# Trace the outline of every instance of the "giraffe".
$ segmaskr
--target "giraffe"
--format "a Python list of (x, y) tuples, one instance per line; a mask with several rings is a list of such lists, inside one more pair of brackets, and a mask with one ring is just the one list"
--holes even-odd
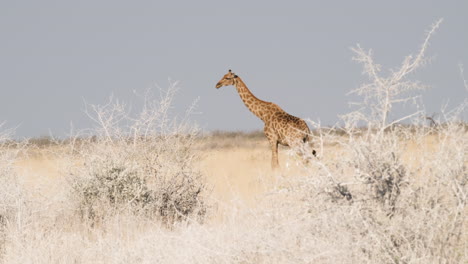
[[(217, 89), (224, 86), (235, 86), (243, 102), (250, 111), (264, 122), (264, 132), (269, 142), (272, 153), (271, 166), (274, 169), (279, 167), (278, 156), (278, 144), (291, 147), (302, 157), (308, 149), (308, 143), (310, 139), (310, 131), (305, 121), (297, 117), (291, 115), (287, 113), (277, 105), (271, 102), (267, 102), (259, 99), (249, 90), (241, 78), (229, 70), (216, 85)], [(316, 151), (312, 149), (312, 154), (316, 156)]]

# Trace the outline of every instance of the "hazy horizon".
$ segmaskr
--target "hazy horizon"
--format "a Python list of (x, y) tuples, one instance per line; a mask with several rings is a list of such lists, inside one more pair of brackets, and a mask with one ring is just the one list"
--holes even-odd
[(132, 104), (138, 104), (133, 91), (143, 92), (149, 87), (167, 87), (169, 78), (180, 82), (173, 111), (181, 116), (193, 101), (200, 98), (194, 119), (203, 130), (250, 131), (263, 129), (263, 123), (245, 107), (233, 87), (214, 88), (216, 83), (230, 68), (237, 73), (257, 97), (263, 100), (274, 102), (293, 115), (331, 125), (339, 121), (339, 116), (352, 110), (347, 103), (353, 98), (345, 94), (366, 81), (361, 65), (351, 60), (353, 54), (350, 49), (358, 43), (365, 49), (372, 49), (375, 60), (384, 70), (398, 67), (406, 55), (416, 53), (423, 41), (425, 32), (439, 18), (445, 19), (431, 41), (427, 54), (431, 59), (430, 63), (414, 74), (412, 78), (431, 88), (422, 93), (428, 114), (439, 113), (442, 106), (447, 104), (449, 109), (461, 102), (468, 96), (458, 66), (463, 63), (465, 70), (464, 77), (468, 80), (468, 14), (468, 2), (410, 1), (394, 1), (390, 2), (358, 1), (348, 2), (296, 1), (287, 3), (266, 1), (239, 1), (222, 3), (218, 1), (147, 2), (105, 1), (60, 2), (54, 1), (6, 1), (0, 3), (0, 68), (1, 76), (0, 123), (6, 122), (1, 129), (17, 127), (15, 137), (37, 137), (51, 134), (60, 137), (67, 135), (72, 122), (75, 130), (88, 128), (93, 125), (83, 111), (85, 101), (91, 104), (105, 104), (110, 95)]

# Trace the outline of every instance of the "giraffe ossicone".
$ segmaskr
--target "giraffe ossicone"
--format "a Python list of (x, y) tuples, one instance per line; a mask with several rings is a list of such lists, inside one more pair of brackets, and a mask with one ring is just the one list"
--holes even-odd
[[(224, 86), (235, 86), (242, 100), (250, 111), (264, 122), (264, 132), (269, 141), (272, 152), (272, 159), (271, 161), (273, 169), (279, 167), (278, 156), (278, 144), (291, 147), (301, 156), (307, 155), (308, 153), (310, 140), (310, 130), (305, 121), (300, 118), (291, 115), (286, 112), (277, 105), (271, 102), (267, 102), (259, 99), (252, 94), (240, 77), (229, 70), (216, 85), (217, 89)], [(311, 154), (316, 155), (316, 151), (312, 150)]]

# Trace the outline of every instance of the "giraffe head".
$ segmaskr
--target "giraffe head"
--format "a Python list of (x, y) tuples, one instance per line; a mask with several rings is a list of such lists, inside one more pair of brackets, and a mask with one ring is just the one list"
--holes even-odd
[(230, 69), (229, 72), (223, 76), (223, 78), (216, 84), (216, 88), (218, 89), (223, 86), (235, 85), (236, 78), (238, 78), (238, 76), (234, 74)]

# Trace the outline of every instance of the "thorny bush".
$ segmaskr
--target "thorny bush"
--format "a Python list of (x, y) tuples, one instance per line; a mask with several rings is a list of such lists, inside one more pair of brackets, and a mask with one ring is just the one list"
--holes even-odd
[(94, 136), (84, 140), (71, 141), (70, 146), (72, 161), (81, 160), (85, 166), (70, 166), (75, 196), (82, 216), (94, 222), (108, 215), (124, 211), (129, 211), (156, 218), (168, 225), (182, 221), (195, 220), (199, 221), (203, 220), (207, 207), (204, 198), (206, 191), (204, 180), (200, 172), (195, 169), (194, 165), (197, 155), (193, 148), (199, 130), (185, 119), (179, 120), (170, 117), (169, 109), (175, 93), (175, 84), (172, 84), (159, 100), (149, 99), (149, 93), (145, 94), (143, 108), (137, 117), (132, 117), (126, 105), (112, 99), (106, 106), (90, 106), (92, 110), (86, 113), (99, 125), (93, 130)]

